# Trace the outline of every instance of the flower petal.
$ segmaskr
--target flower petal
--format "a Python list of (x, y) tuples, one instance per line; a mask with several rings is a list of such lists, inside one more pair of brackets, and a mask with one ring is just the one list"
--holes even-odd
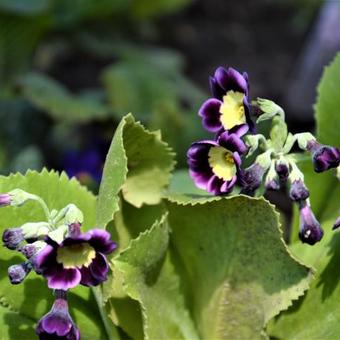
[(93, 261), (89, 267), (91, 273), (94, 278), (101, 281), (101, 282), (106, 280), (109, 269), (109, 267), (106, 258), (103, 254), (99, 253), (97, 253), (96, 257)]
[(222, 127), (220, 119), (221, 114), (220, 111), (220, 107), (223, 103), (221, 101), (217, 99), (211, 98), (204, 102), (199, 111), (199, 116), (203, 118), (202, 121), (203, 127), (207, 130), (211, 132), (218, 132), (221, 128)]
[(89, 235), (89, 243), (95, 250), (104, 254), (109, 254), (113, 252), (117, 247), (117, 244), (111, 240), (111, 237), (110, 233), (105, 230), (101, 229), (93, 229), (85, 233)]
[(240, 137), (235, 134), (230, 134), (226, 131), (219, 136), (218, 141), (219, 144), (224, 147), (230, 151), (234, 152), (235, 151), (239, 153), (240, 154), (244, 154), (248, 149), (248, 148)]
[(76, 286), (80, 283), (81, 279), (81, 274), (79, 269), (75, 268), (65, 269), (62, 265), (58, 264), (58, 265), (49, 268), (45, 270), (43, 274), (48, 280), (48, 287), (52, 289), (56, 289), (67, 290)]
[(246, 94), (248, 93), (248, 83), (244, 76), (242, 75), (236, 70), (230, 67), (226, 69), (223, 67), (219, 67), (215, 72), (214, 76), (219, 86), (223, 88), (226, 92), (230, 90), (232, 90), (242, 92)]

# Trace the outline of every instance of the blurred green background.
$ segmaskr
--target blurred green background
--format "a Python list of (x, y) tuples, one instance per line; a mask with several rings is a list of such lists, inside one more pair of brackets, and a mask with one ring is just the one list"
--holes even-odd
[[(177, 151), (177, 168), (185, 167), (185, 153), (191, 142), (206, 137), (197, 114), (198, 108), (208, 95), (208, 77), (218, 65), (229, 65), (248, 72), (250, 76), (252, 97), (260, 96), (275, 99), (283, 105), (287, 102), (286, 94), (296, 66), (296, 57), (302, 53), (304, 44), (315, 24), (322, 4), (321, 0), (273, 1), (173, 0), (0, 0), (0, 138), (0, 168), (2, 175), (14, 171), (24, 171), (28, 168), (39, 169), (45, 166), (67, 171), (95, 190), (99, 180), (107, 149), (117, 124), (122, 116), (131, 112), (151, 129), (161, 129), (163, 138)], [(293, 113), (288, 116), (290, 125), (298, 129), (300, 122)], [(312, 114), (305, 124), (312, 128)]]

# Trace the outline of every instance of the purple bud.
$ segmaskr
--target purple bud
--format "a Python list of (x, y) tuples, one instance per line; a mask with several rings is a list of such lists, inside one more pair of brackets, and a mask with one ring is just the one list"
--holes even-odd
[(318, 143), (315, 139), (307, 143), (307, 148), (312, 154), (313, 163), (315, 172), (322, 172), (327, 170), (331, 168), (335, 168), (339, 166), (340, 160), (340, 151), (338, 148)]
[(310, 206), (304, 201), (300, 203), (300, 227), (299, 236), (300, 240), (304, 243), (309, 243), (307, 244), (313, 245), (321, 240), (323, 236), (323, 231), (321, 228), (320, 224), (316, 219), (312, 211)]
[(69, 313), (68, 309), (68, 305), (66, 297), (66, 292), (57, 289), (56, 294), (57, 297), (54, 303), (50, 312), (43, 316), (38, 323), (36, 330), (36, 334), (38, 335), (40, 339), (56, 339), (79, 340), (80, 338), (80, 333), (72, 319)]
[(340, 226), (340, 217), (338, 217), (335, 222), (332, 229), (334, 230), (339, 228)]
[(36, 246), (33, 244), (26, 244), (26, 245), (20, 248), (19, 251), (28, 259), (29, 259), (36, 254), (38, 250)]
[(291, 185), (289, 195), (292, 201), (299, 201), (306, 200), (309, 196), (309, 191), (307, 187), (305, 185), (302, 179), (297, 179), (299, 180), (294, 180)]
[(24, 280), (31, 270), (32, 268), (31, 264), (28, 262), (26, 262), (24, 263), (10, 266), (8, 269), (8, 275), (11, 283), (14, 284), (19, 284)]
[(0, 207), (2, 207), (7, 206), (11, 204), (11, 195), (7, 193), (3, 193), (5, 194), (0, 194)]
[(265, 170), (262, 166), (257, 163), (254, 163), (249, 167), (241, 172), (240, 177), (240, 183), (242, 187), (242, 189), (241, 193), (248, 195), (253, 195), (256, 189), (260, 187)]
[(69, 232), (68, 230), (69, 236), (70, 237), (74, 237), (72, 238), (78, 237), (81, 233), (81, 223), (77, 222), (76, 223), (72, 223), (68, 226)]
[(5, 246), (10, 249), (16, 249), (17, 247), (24, 239), (23, 233), (21, 228), (12, 228), (8, 229), (5, 229), (5, 231), (3, 233), (2, 239), (4, 243), (4, 247)]
[(281, 183), (285, 183), (287, 181), (289, 174), (289, 169), (288, 165), (279, 161), (276, 164), (275, 169), (279, 178), (281, 182)]

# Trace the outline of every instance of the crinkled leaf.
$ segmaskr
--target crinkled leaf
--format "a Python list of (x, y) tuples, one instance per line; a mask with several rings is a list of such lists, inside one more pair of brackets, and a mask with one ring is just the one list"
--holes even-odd
[(146, 130), (140, 123), (135, 121), (132, 115), (128, 115), (123, 118), (116, 131), (111, 144), (104, 167), (103, 177), (99, 192), (97, 216), (97, 224), (103, 227), (112, 219), (114, 214), (119, 208), (119, 199), (118, 195), (121, 190), (125, 200), (136, 207), (140, 207), (144, 204), (152, 205), (160, 203), (164, 191), (170, 180), (170, 173), (174, 166), (173, 155), (167, 144), (161, 141), (159, 133)]
[(285, 312), (281, 314), (277, 320), (269, 325), (268, 330), (269, 334), (281, 339), (337, 339), (340, 331), (340, 316), (338, 312), (338, 302), (340, 298), (340, 287), (339, 283), (340, 277), (339, 263), (340, 259), (340, 233), (332, 234), (330, 230), (334, 220), (328, 220), (322, 224), (328, 232), (322, 242), (315, 248), (304, 245), (304, 249), (300, 245), (293, 246), (293, 252), (316, 269), (316, 276), (312, 283), (310, 288), (305, 296), (294, 303), (292, 307)]
[(286, 308), (307, 289), (311, 277), (309, 268), (300, 264), (290, 256), (281, 238), (279, 227), (278, 215), (270, 204), (262, 199), (253, 199), (241, 196), (224, 199), (220, 198), (203, 203), (173, 198), (168, 205), (172, 244), (184, 267), (188, 284), (187, 298), (191, 303), (191, 309), (202, 339), (254, 339), (261, 338), (263, 328), (270, 319)]
[[(23, 262), (24, 258), (17, 252), (2, 248), (0, 252), (1, 257), (0, 294), (0, 304), (7, 307), (9, 311), (5, 311), (1, 320), (1, 328), (7, 330), (7, 326), (28, 318), (33, 324), (51, 308), (53, 301), (52, 291), (48, 289), (46, 281), (32, 272), (21, 285), (11, 285), (7, 276), (7, 269), (9, 265)], [(65, 174), (58, 175), (58, 173), (44, 170), (40, 173), (30, 171), (25, 175), (18, 174), (7, 177), (0, 177), (0, 192), (6, 192), (15, 188), (19, 188), (41, 196), (46, 202), (50, 209), (60, 209), (70, 203), (74, 203), (84, 212), (84, 229), (93, 228), (95, 220), (95, 197), (83, 187), (75, 179), (69, 180)], [(95, 301), (89, 288), (79, 286), (71, 291), (70, 302), (71, 313), (82, 332), (82, 339), (105, 339), (106, 337)], [(19, 226), (26, 222), (43, 221), (44, 217), (41, 207), (35, 202), (29, 202), (20, 208), (6, 207), (0, 210), (2, 232), (6, 228)], [(23, 327), (16, 330), (17, 338), (24, 338), (28, 331)], [(7, 334), (3, 339), (13, 339), (10, 326)], [(13, 320), (17, 313), (18, 321)], [(11, 315), (10, 310), (16, 313)], [(13, 317), (9, 321), (9, 316)]]
[(93, 96), (77, 96), (73, 95), (65, 88), (62, 85), (45, 75), (37, 73), (31, 73), (22, 78), (21, 83), (23, 94), (33, 105), (51, 115), (54, 119), (69, 122), (85, 122), (96, 119), (101, 119), (109, 117), (110, 113), (109, 109), (99, 101), (95, 100)]
[(194, 339), (198, 338), (180, 289), (180, 281), (170, 254), (167, 252), (169, 240), (169, 232), (166, 224), (164, 218), (159, 222), (155, 223), (152, 228), (143, 233), (136, 239), (131, 242), (130, 246), (113, 261), (114, 268), (122, 273), (123, 277), (125, 291), (132, 299), (136, 300), (140, 303), (143, 313), (143, 317), (144, 339)]

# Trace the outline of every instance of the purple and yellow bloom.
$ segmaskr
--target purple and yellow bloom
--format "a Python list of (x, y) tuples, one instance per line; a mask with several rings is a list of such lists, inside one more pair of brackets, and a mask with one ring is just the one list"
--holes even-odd
[(55, 339), (76, 340), (80, 340), (80, 333), (74, 322), (71, 317), (68, 310), (68, 305), (66, 297), (66, 292), (61, 290), (56, 290), (56, 299), (52, 307), (51, 311), (42, 317), (38, 323), (36, 330), (36, 334), (38, 335), (41, 340)]
[(80, 233), (80, 224), (77, 232), (73, 227), (73, 232), (59, 244), (47, 236), (45, 241), (48, 244), (36, 255), (34, 263), (36, 270), (40, 272), (48, 281), (49, 288), (66, 290), (74, 287), (80, 284), (87, 286), (95, 286), (106, 280), (109, 269), (106, 256), (112, 252), (117, 248), (117, 244), (110, 239), (110, 235), (107, 231), (100, 229), (92, 229), (85, 233)]
[(312, 154), (313, 163), (315, 172), (322, 172), (327, 170), (331, 168), (335, 168), (339, 166), (340, 162), (340, 150), (336, 147), (325, 145), (318, 143), (315, 139), (307, 142), (307, 150), (311, 152)]
[(308, 244), (313, 245), (321, 240), (323, 236), (323, 231), (321, 228), (320, 224), (315, 217), (309, 204), (305, 201), (300, 201), (300, 226), (299, 237), (302, 242)]
[(215, 195), (221, 195), (229, 193), (237, 182), (241, 161), (240, 154), (247, 152), (247, 147), (240, 137), (235, 134), (229, 134), (228, 132), (224, 132), (218, 137), (217, 141), (207, 140), (193, 143), (187, 153), (190, 175), (193, 179), (197, 187), (205, 190)]
[(199, 111), (199, 114), (202, 118), (202, 123), (205, 129), (215, 133), (220, 131), (221, 129), (236, 132), (240, 127), (243, 131), (243, 133), (247, 132), (252, 123), (249, 116), (250, 112), (248, 97), (249, 88), (248, 77), (246, 73), (241, 74), (233, 68), (227, 68), (219, 67), (215, 72), (214, 76), (210, 78), (210, 85), (214, 98), (211, 98), (204, 102)]

